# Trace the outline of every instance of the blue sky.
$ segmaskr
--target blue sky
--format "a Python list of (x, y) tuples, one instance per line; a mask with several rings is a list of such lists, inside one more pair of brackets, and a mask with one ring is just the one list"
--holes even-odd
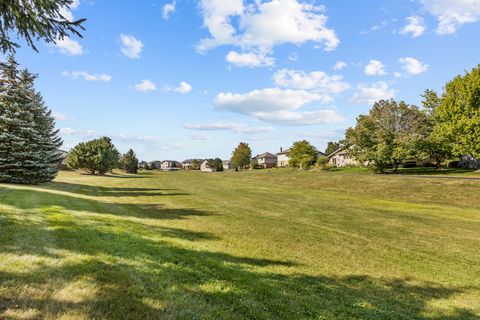
[(141, 159), (150, 160), (221, 157), (227, 159), (238, 142), (245, 141), (251, 145), (254, 153), (277, 152), (280, 147), (289, 147), (294, 140), (307, 139), (322, 150), (328, 141), (342, 139), (344, 130), (355, 123), (356, 116), (367, 111), (375, 99), (394, 98), (416, 104), (420, 104), (420, 95), (427, 87), (441, 92), (443, 85), (454, 76), (479, 64), (480, 0), (309, 1), (297, 0), (211, 0), (123, 1), (79, 0), (63, 14), (70, 18), (87, 18), (82, 38), (65, 39), (54, 45), (39, 45), (40, 54), (24, 46), (16, 52), (20, 63), (39, 75), (37, 85), (48, 105), (54, 112), (67, 150), (79, 142), (105, 135), (112, 137), (120, 152), (132, 147)]

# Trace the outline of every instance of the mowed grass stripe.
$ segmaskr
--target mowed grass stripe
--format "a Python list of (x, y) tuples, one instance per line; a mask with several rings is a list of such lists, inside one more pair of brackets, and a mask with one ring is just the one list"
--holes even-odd
[(480, 191), (480, 183), (468, 181), (417, 179), (406, 177), (270, 171), (206, 174), (183, 172), (95, 177), (69, 172), (62, 173), (54, 183), (38, 187), (0, 186), (0, 312), (0, 318), (135, 319), (246, 319), (421, 319), (477, 319), (480, 314), (480, 258), (479, 253), (480, 205), (466, 194)]

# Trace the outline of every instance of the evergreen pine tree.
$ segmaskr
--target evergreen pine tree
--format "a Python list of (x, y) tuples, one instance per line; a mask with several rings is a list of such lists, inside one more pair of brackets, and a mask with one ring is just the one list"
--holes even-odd
[(58, 136), (58, 132), (54, 129), (55, 123), (50, 111), (46, 108), (40, 94), (34, 90), (33, 84), (36, 77), (26, 70), (19, 72), (18, 65), (12, 55), (6, 64), (0, 65), (1, 77), (3, 81), (0, 87), (0, 181), (10, 183), (34, 184), (51, 181), (56, 175), (58, 171), (57, 166), (61, 160), (61, 155), (58, 149), (62, 142)]

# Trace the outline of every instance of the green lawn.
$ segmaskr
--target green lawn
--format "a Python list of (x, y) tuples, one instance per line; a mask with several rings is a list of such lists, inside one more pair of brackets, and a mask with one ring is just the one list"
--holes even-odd
[(62, 172), (55, 182), (42, 186), (16, 186), (0, 185), (0, 319), (326, 319), (480, 319), (480, 180), (423, 178), (401, 175), (345, 174), (280, 170), (255, 172), (203, 174), (196, 172), (149, 173), (130, 176), (93, 177), (72, 172)]

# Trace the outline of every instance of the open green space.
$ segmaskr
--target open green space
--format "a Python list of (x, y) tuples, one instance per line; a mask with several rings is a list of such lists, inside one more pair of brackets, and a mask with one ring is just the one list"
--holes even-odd
[[(0, 319), (307, 319), (480, 319), (480, 180), (420, 178), (406, 175), (340, 174), (336, 172), (296, 172), (288, 170), (261, 170), (252, 172), (204, 174), (197, 172), (146, 173), (131, 175), (90, 176), (72, 172), (62, 172), (54, 182), (39, 186), (0, 185)], [(468, 172), (460, 176), (480, 177), (479, 173)]]

